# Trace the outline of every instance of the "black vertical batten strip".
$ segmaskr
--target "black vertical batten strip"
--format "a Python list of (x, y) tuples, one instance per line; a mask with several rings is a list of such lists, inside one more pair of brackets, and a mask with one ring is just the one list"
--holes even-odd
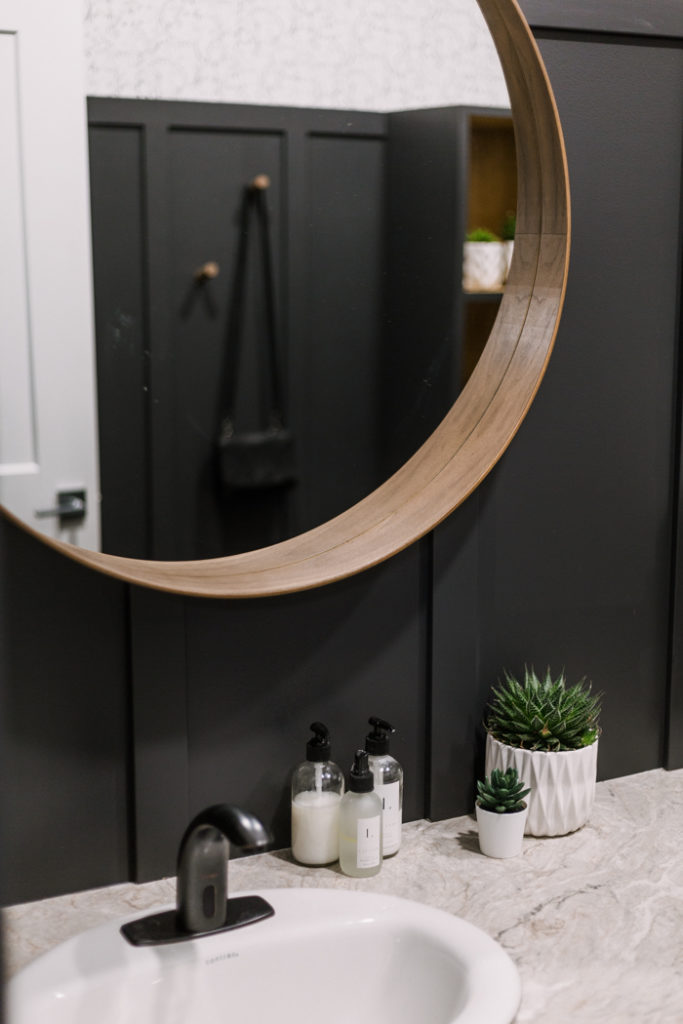
[(149, 358), (148, 406), (150, 411), (150, 436), (151, 517), (153, 525), (151, 558), (174, 559), (176, 542), (175, 517), (169, 512), (176, 498), (174, 465), (177, 447), (175, 441), (173, 377), (170, 361), (171, 304), (172, 300), (168, 269), (169, 238), (168, 163), (169, 128), (163, 111), (150, 104), (145, 133), (145, 235), (152, 259), (148, 261), (147, 285)]
[[(310, 318), (308, 314), (306, 279), (307, 268), (306, 221), (308, 178), (306, 135), (304, 127), (291, 124), (287, 130), (284, 150), (282, 195), (286, 229), (283, 247), (283, 256), (286, 262), (283, 293), (287, 296), (282, 318), (287, 355), (285, 381), (288, 421), (297, 440), (298, 458), (306, 460), (306, 413), (310, 405), (308, 391), (308, 356), (311, 339)], [(305, 513), (304, 493), (300, 487), (294, 487), (289, 496), (290, 530), (300, 532)]]
[(136, 800), (135, 743), (135, 728), (134, 705), (135, 695), (133, 683), (132, 616), (131, 585), (126, 585), (124, 595), (125, 620), (127, 628), (122, 641), (125, 647), (125, 663), (126, 669), (124, 703), (125, 727), (125, 761), (127, 837), (128, 847), (127, 854), (128, 878), (132, 880), (137, 877), (137, 823)]
[(153, 319), (151, 312), (150, 275), (152, 248), (150, 242), (151, 215), (148, 197), (152, 187), (148, 164), (148, 144), (147, 125), (141, 127), (141, 139), (139, 169), (140, 206), (142, 214), (142, 226), (141, 237), (142, 259), (143, 345), (141, 356), (142, 360), (142, 376), (146, 399), (144, 407), (145, 422), (143, 444), (144, 457), (146, 468), (144, 484), (144, 526), (147, 557), (153, 557), (154, 522), (153, 517), (153, 480), (152, 471), (153, 463), (152, 440), (152, 373), (151, 344)]
[(425, 759), (427, 768), (424, 779), (424, 801), (425, 815), (430, 817), (432, 804), (432, 781), (433, 773), (429, 768), (433, 761), (434, 704), (433, 695), (433, 638), (434, 592), (434, 535), (433, 531), (419, 541), (420, 563), (420, 583), (421, 591), (419, 605), (421, 609), (424, 634), (422, 639), (423, 651), (423, 669), (425, 677)]

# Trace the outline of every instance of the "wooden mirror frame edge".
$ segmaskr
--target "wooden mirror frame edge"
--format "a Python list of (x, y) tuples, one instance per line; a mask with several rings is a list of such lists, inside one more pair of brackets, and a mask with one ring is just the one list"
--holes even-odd
[(436, 431), (394, 476), (353, 507), (318, 527), (273, 546), (222, 558), (199, 561), (157, 562), (91, 552), (44, 536), (6, 512), (7, 517), (55, 549), (85, 565), (132, 584), (184, 595), (229, 598), (263, 597), (314, 588), (357, 573), (382, 562), (429, 532), (467, 498), (500, 458), (517, 431), (542, 380), (556, 335), (565, 294), (570, 244), (570, 207), (568, 173), (562, 133), (554, 98), (538, 48), (516, 0), (477, 0), (496, 45), (509, 91), (517, 152), (519, 190), (514, 254), (510, 274), (493, 330), (481, 357), (463, 392)]

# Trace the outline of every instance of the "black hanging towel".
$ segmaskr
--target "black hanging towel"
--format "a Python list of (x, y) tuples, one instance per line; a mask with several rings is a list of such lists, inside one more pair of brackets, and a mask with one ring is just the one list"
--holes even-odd
[[(287, 486), (296, 482), (294, 443), (292, 433), (284, 426), (281, 377), (278, 363), (274, 281), (268, 212), (265, 192), (269, 185), (268, 177), (260, 174), (245, 191), (241, 242), (237, 265), (234, 297), (232, 351), (232, 373), (229, 381), (225, 413), (222, 418), (217, 445), (217, 459), (219, 480), (223, 487), (233, 490), (258, 490)], [(246, 283), (246, 272), (250, 226), (254, 216), (258, 224), (263, 276), (269, 375), (270, 407), (267, 425), (261, 430), (242, 432), (235, 429), (234, 418)]]

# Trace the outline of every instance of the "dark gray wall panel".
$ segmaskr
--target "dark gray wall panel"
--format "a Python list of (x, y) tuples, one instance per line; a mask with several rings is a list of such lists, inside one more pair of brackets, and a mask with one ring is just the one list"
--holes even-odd
[(563, 0), (562, 4), (541, 0), (520, 0), (520, 5), (530, 25), (536, 30), (550, 29), (575, 30), (610, 33), (620, 33), (643, 37), (660, 37), (683, 38), (683, 9), (679, 0), (598, 0)]
[(143, 133), (138, 126), (103, 126), (93, 123), (89, 126), (90, 190), (99, 200), (92, 204), (93, 266), (96, 295), (95, 323), (98, 393), (98, 413), (101, 423), (111, 427), (101, 431), (99, 440), (103, 551), (132, 557), (144, 557), (148, 554), (149, 524), (148, 446), (144, 441), (146, 435), (147, 353), (148, 348), (144, 266), (146, 255), (144, 231), (142, 174), (143, 164)]
[(305, 288), (308, 309), (300, 324), (304, 335), (291, 343), (302, 346), (303, 379), (295, 383), (303, 462), (312, 480), (326, 480), (325, 486), (310, 487), (304, 492), (300, 517), (302, 529), (318, 525), (370, 493), (382, 478), (378, 461), (378, 415), (376, 398), (386, 365), (382, 365), (380, 348), (383, 288), (386, 260), (383, 202), (385, 149), (383, 138), (344, 136), (311, 132), (305, 142), (309, 197), (306, 224), (307, 265), (303, 282), (292, 281), (293, 289)]
[(279, 599), (226, 604), (194, 601), (188, 603), (188, 719), (191, 812), (215, 801), (241, 802), (273, 825), (277, 846), (289, 845), (289, 787), (292, 769), (304, 758), (310, 723), (319, 718), (332, 730), (333, 758), (347, 775), (355, 750), (365, 742), (368, 715), (386, 717), (398, 730), (391, 749), (405, 769), (405, 819), (412, 820), (424, 816), (426, 680), (425, 665), (425, 617), (421, 549), (414, 546), (391, 561), (363, 575), (320, 590)]
[[(673, 536), (673, 485), (671, 444), (675, 429), (680, 223), (681, 125), (683, 121), (683, 53), (677, 49), (577, 38), (540, 40), (558, 104), (567, 146), (573, 206), (572, 252), (566, 304), (556, 346), (539, 394), (510, 449), (477, 494), (478, 516), (472, 528), (468, 506), (456, 512), (435, 534), (434, 715), (449, 708), (445, 677), (471, 679), (469, 724), (480, 718), (489, 688), (505, 667), (520, 672), (526, 663), (566, 670), (571, 681), (587, 674), (606, 695), (598, 773), (605, 778), (635, 772), (663, 764), (668, 680), (669, 592)], [(460, 732), (435, 750), (434, 803), (451, 814), (468, 809), (464, 799), (447, 799), (446, 781), (439, 787), (438, 762), (458, 748)], [(455, 642), (444, 606), (458, 606), (464, 589), (476, 610), (476, 620), (465, 613), (465, 633)], [(476, 756), (477, 746), (470, 738), (467, 757)], [(463, 712), (456, 692), (449, 700)], [(472, 771), (463, 792), (472, 792)]]
[(679, 292), (679, 339), (676, 378), (679, 383), (678, 403), (675, 442), (673, 448), (673, 459), (676, 472), (675, 514), (676, 532), (672, 566), (672, 600), (670, 612), (671, 643), (670, 658), (670, 679), (667, 747), (665, 766), (671, 770), (683, 768), (683, 435), (683, 389), (681, 385), (681, 372), (683, 356), (683, 173), (681, 179), (680, 229), (681, 249), (679, 260), (680, 287)]
[(315, 591), (274, 599), (237, 602), (204, 601), (138, 591), (133, 594), (133, 658), (137, 850), (135, 880), (143, 881), (174, 873), (178, 843), (190, 817), (213, 802), (232, 802), (260, 815), (274, 833), (276, 849), (290, 844), (289, 786), (292, 770), (304, 757), (312, 720), (323, 720), (332, 732), (333, 757), (347, 775), (354, 753), (368, 733), (367, 718), (374, 713), (390, 720), (398, 731), (391, 748), (405, 769), (405, 820), (424, 817), (427, 756), (427, 566), (423, 547), (417, 544), (397, 558), (361, 576)]
[(179, 841), (189, 821), (188, 780), (185, 600), (175, 595), (161, 594), (142, 588), (131, 588), (130, 602), (131, 674), (132, 679), (131, 730), (133, 789), (131, 796), (131, 817), (134, 827), (131, 845), (131, 877), (139, 883), (174, 873)]
[[(550, 69), (566, 137), (574, 207), (572, 263), (568, 288), (569, 300), (549, 374), (550, 387), (573, 397), (566, 415), (576, 427), (575, 442), (560, 449), (563, 461), (553, 473), (555, 509), (570, 479), (579, 486), (572, 499), (578, 513), (573, 523), (563, 521), (560, 536), (568, 537), (562, 555), (544, 564), (561, 578), (589, 584), (583, 623), (569, 615), (600, 670), (584, 667), (607, 692), (605, 730), (599, 771), (606, 777), (641, 770), (663, 759), (667, 665), (669, 579), (673, 538), (672, 503), (674, 483), (671, 444), (675, 429), (680, 271), (681, 126), (683, 122), (683, 48), (627, 45), (605, 39), (581, 44), (581, 76), (576, 77), (576, 42), (540, 38), (541, 51)], [(552, 414), (553, 392), (542, 391), (529, 421)], [(635, 240), (637, 260), (625, 254)], [(579, 350), (572, 361), (568, 346)]]
[(468, 127), (467, 110), (456, 108), (397, 112), (388, 116), (387, 173), (387, 252), (391, 254), (386, 275), (387, 314), (383, 358), (392, 371), (380, 380), (382, 452), (386, 474), (396, 471), (440, 423), (460, 391), (462, 331), (460, 289), (453, 286), (462, 278), (461, 242), (466, 230), (466, 211)]
[(124, 586), (83, 568), (42, 545), (0, 516), (2, 644), (0, 648), (0, 677), (2, 681), (3, 818), (2, 902), (15, 903), (125, 880), (129, 877), (128, 854), (126, 607)]
[(678, 486), (677, 544), (672, 593), (671, 624), (672, 637), (671, 654), (671, 672), (668, 714), (668, 733), (666, 743), (666, 757), (665, 766), (671, 770), (683, 768), (683, 551), (681, 545), (683, 534), (683, 503), (681, 499), (681, 470), (679, 467)]
[[(168, 274), (166, 300), (169, 308), (170, 331), (168, 357), (171, 388), (165, 397), (173, 412), (173, 435), (155, 449), (155, 473), (169, 500), (164, 513), (174, 534), (173, 550), (201, 558), (263, 546), (283, 538), (282, 523), (287, 517), (285, 492), (254, 496), (225, 497), (217, 488), (213, 450), (223, 417), (233, 411), (235, 431), (263, 430), (268, 426), (271, 396), (267, 387), (269, 370), (261, 255), (256, 219), (250, 218), (246, 279), (242, 295), (244, 318), (240, 334), (231, 331), (232, 311), (239, 300), (234, 291), (245, 188), (259, 172), (272, 180), (267, 199), (274, 259), (275, 309), (281, 311), (283, 305), (281, 241), (283, 214), (282, 190), (285, 144), (284, 133), (172, 127), (167, 136), (167, 162), (164, 172), (167, 190), (168, 228)], [(198, 289), (193, 275), (197, 267), (214, 260), (220, 267), (220, 276)], [(228, 410), (230, 386), (235, 379), (235, 409)], [(280, 362), (285, 361), (281, 335), (278, 347)]]
[(481, 537), (478, 524), (481, 488), (434, 532), (432, 540), (433, 580), (431, 621), (431, 674), (429, 787), (428, 814), (431, 819), (438, 820), (473, 810), (475, 778), (482, 768), (483, 739), (481, 726), (482, 712), (488, 691), (488, 680), (480, 671), (481, 613), (479, 602), (479, 544)]

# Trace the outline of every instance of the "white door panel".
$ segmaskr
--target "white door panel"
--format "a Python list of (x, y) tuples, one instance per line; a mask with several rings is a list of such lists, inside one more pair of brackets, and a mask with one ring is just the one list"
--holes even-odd
[[(99, 549), (99, 504), (86, 118), (82, 65), (82, 6), (80, 0), (0, 0), (0, 415), (0, 500), (14, 515), (50, 536)], [(36, 510), (54, 508), (58, 490), (79, 488), (87, 492), (88, 512), (83, 519), (36, 518)]]

